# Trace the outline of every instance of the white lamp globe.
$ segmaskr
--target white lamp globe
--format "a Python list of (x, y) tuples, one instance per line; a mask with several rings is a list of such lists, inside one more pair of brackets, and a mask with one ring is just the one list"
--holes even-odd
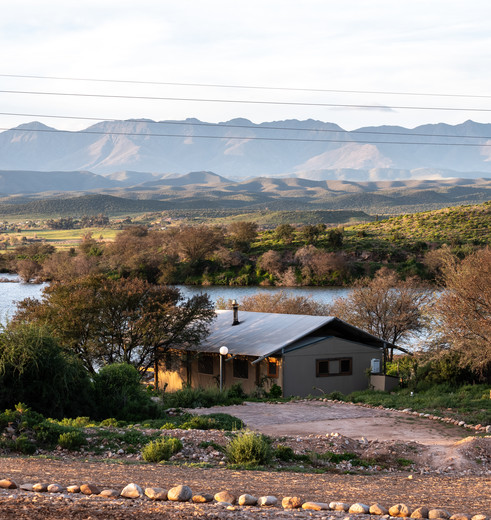
[(220, 355), (224, 356), (228, 354), (228, 348), (225, 346), (221, 346), (219, 350)]

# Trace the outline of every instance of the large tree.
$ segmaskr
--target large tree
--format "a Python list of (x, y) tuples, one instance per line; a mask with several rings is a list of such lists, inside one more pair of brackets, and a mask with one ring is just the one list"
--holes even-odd
[(428, 324), (425, 318), (425, 309), (431, 298), (431, 294), (427, 288), (421, 286), (421, 281), (414, 279), (400, 280), (396, 273), (385, 268), (381, 268), (373, 279), (363, 279), (355, 283), (352, 291), (347, 297), (337, 299), (330, 306), (330, 313), (394, 345), (405, 343), (425, 330)]
[(208, 332), (208, 326), (215, 316), (212, 304), (206, 295), (198, 295), (186, 300), (176, 288), (153, 285), (140, 279), (125, 279), (113, 280), (98, 276), (90, 276), (70, 282), (53, 284), (45, 289), (41, 301), (29, 299), (22, 301), (14, 320), (46, 324), (67, 349), (77, 354), (89, 371), (94, 372), (102, 366), (114, 363), (130, 363), (142, 372), (158, 363), (164, 351), (172, 347), (188, 347), (198, 343)]
[(444, 346), (460, 354), (461, 363), (472, 369), (474, 373), (484, 380), (491, 378), (491, 249), (487, 247), (468, 256), (460, 262), (454, 258), (448, 257), (442, 269), (443, 291), (437, 302), (435, 309), (441, 329), (441, 339)]

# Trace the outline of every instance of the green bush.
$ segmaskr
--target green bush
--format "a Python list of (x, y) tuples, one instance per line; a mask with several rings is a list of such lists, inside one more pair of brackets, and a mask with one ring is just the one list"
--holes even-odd
[(295, 458), (295, 454), (292, 448), (282, 445), (278, 445), (274, 451), (273, 456), (274, 454), (274, 457), (282, 461), (290, 461), (294, 459)]
[(237, 431), (243, 429), (245, 425), (241, 419), (237, 417), (228, 414), (222, 413), (213, 413), (206, 416), (213, 420), (214, 420), (216, 424), (215, 429), (229, 431)]
[(230, 441), (226, 448), (226, 453), (230, 462), (237, 464), (242, 464), (252, 466), (263, 465), (269, 463), (272, 457), (271, 441), (267, 436), (249, 431), (247, 431), (238, 435)]
[(279, 398), (281, 397), (283, 392), (281, 387), (279, 385), (275, 384), (273, 384), (270, 389), (268, 393), (268, 396), (272, 398)]
[(86, 443), (86, 439), (84, 434), (80, 431), (75, 430), (60, 434), (58, 440), (58, 445), (65, 449), (72, 450), (78, 450), (82, 445)]
[(18, 436), (14, 444), (14, 450), (27, 455), (31, 455), (35, 453), (36, 449), (36, 445), (24, 434)]
[(182, 449), (182, 443), (179, 439), (171, 437), (161, 437), (145, 445), (141, 452), (144, 460), (148, 462), (158, 462), (169, 459), (174, 454), (178, 452)]
[(164, 393), (163, 398), (163, 404), (165, 408), (188, 408), (209, 407), (223, 405), (239, 404), (243, 402), (245, 396), (239, 396), (241, 390), (241, 386), (235, 386), (230, 389), (226, 389), (221, 392), (218, 388), (194, 388), (186, 387), (173, 393)]
[(110, 417), (118, 420), (137, 421), (158, 416), (158, 407), (142, 387), (137, 369), (131, 365), (124, 363), (119, 363), (103, 367), (94, 377), (94, 397), (97, 404), (95, 415), (100, 420)]

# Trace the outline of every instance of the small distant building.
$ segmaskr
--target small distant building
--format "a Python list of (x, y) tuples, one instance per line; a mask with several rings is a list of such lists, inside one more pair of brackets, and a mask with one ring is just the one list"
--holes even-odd
[(382, 390), (389, 390), (396, 385), (384, 375), (385, 353), (388, 348), (399, 348), (335, 317), (252, 312), (225, 310), (219, 310), (208, 337), (191, 351), (176, 350), (167, 352), (159, 370), (159, 385), (170, 391), (181, 389), (183, 385), (206, 388), (219, 385), (220, 372), (220, 347), (227, 346), (228, 354), (224, 357), (222, 377), (225, 389), (239, 382), (246, 393), (251, 393), (258, 387), (269, 388), (273, 383), (281, 386), (284, 396), (306, 396), (339, 391), (345, 394), (375, 386)]

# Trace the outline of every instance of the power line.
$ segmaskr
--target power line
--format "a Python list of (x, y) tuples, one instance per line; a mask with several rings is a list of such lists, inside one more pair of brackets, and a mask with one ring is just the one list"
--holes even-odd
[(439, 142), (435, 143), (421, 142), (395, 141), (368, 141), (352, 140), (322, 139), (271, 137), (229, 136), (217, 136), (185, 134), (167, 134), (124, 132), (90, 131), (86, 130), (77, 131), (50, 129), (40, 129), (16, 128), (12, 129), (6, 128), (0, 128), (0, 130), (15, 132), (23, 132), (66, 133), (74, 135), (81, 134), (110, 135), (135, 136), (142, 137), (166, 137), (208, 139), (224, 139), (228, 140), (259, 141), (278, 141), (301, 142), (341, 143), (352, 144), (384, 144), (407, 145), (444, 146), (484, 147), (491, 147), (491, 144), (467, 143), (445, 143)]
[(199, 102), (225, 103), (269, 105), (286, 106), (313, 106), (318, 107), (371, 109), (418, 110), (449, 111), (468, 112), (491, 112), (491, 108), (473, 108), (451, 107), (398, 106), (394, 105), (354, 104), (307, 102), (274, 101), (256, 100), (232, 99), (210, 98), (192, 98), (149, 96), (116, 95), (112, 94), (72, 93), (64, 92), (53, 92), (31, 91), (9, 90), (0, 90), (0, 93), (11, 94), (44, 95), (52, 96), (77, 97), (112, 99), (130, 99), (149, 100), (172, 101)]
[(418, 92), (376, 91), (360, 90), (332, 89), (288, 87), (243, 85), (195, 83), (183, 82), (173, 82), (151, 81), (110, 79), (52, 76), (30, 75), (0, 74), (0, 77), (4, 77), (24, 79), (39, 79), (52, 80), (75, 81), (126, 84), (174, 86), (181, 86), (215, 88), (242, 89), (260, 90), (308, 92), (355, 94), (386, 95), (420, 96), (431, 97), (468, 98), (475, 98), (490, 99), (491, 95), (461, 94)]
[[(187, 126), (201, 126), (215, 128), (236, 128), (260, 130), (302, 131), (328, 133), (362, 134), (377, 135), (392, 135), (418, 137), (436, 137), (470, 139), (491, 139), (491, 136), (450, 135), (444, 134), (433, 134), (414, 132), (392, 132), (361, 130), (353, 130), (316, 128), (286, 127), (255, 125), (245, 125), (225, 123), (192, 122), (188, 121), (156, 121), (145, 119), (130, 119), (125, 121), (137, 123), (156, 124)], [(82, 120), (102, 122), (116, 122), (120, 121), (113, 118), (56, 115), (23, 113), (0, 112), (0, 115), (43, 118)]]

